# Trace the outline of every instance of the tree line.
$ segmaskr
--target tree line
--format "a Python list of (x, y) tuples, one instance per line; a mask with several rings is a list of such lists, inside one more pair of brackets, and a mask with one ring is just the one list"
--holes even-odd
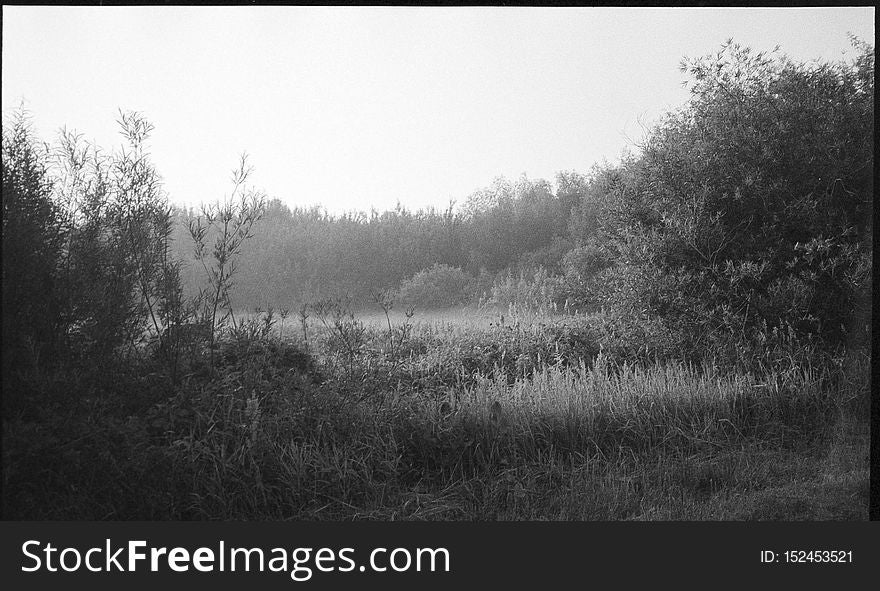
[[(514, 182), (498, 177), (489, 188), (470, 195), (462, 206), (412, 211), (398, 204), (392, 211), (332, 215), (318, 207), (291, 209), (278, 199), (268, 201), (261, 219), (255, 224), (254, 238), (244, 246), (234, 296), (239, 307), (291, 307), (326, 297), (347, 297), (357, 306), (371, 301), (375, 293), (395, 289), (404, 280), (436, 264), (447, 265), (489, 282), (500, 272), (513, 268), (531, 269), (541, 265), (558, 271), (562, 257), (572, 246), (569, 228), (572, 208), (578, 203), (587, 178), (577, 172), (559, 173), (556, 193), (547, 181), (529, 179), (524, 176)], [(192, 258), (186, 227), (201, 213), (194, 209), (175, 209), (177, 231), (174, 249), (183, 262)], [(198, 266), (186, 264), (189, 274), (184, 276), (194, 285), (201, 280)]]

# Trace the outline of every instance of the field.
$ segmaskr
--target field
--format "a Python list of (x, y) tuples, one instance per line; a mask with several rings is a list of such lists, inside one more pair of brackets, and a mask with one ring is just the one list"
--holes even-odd
[[(107, 150), (67, 129), (51, 144), (40, 139), (24, 106), (3, 125), (3, 516), (11, 519), (270, 520), (851, 520), (867, 518), (873, 263), (874, 47), (850, 36), (851, 51), (838, 60), (802, 62), (727, 40), (718, 50), (678, 63), (690, 98), (644, 129), (638, 149), (580, 172), (560, 170), (554, 179), (502, 178), (441, 208), (409, 209), (402, 203), (424, 199), (422, 182), (393, 209), (330, 213), (326, 207), (294, 205), (297, 183), (273, 197), (253, 185), (247, 154), (242, 154), (228, 194), (197, 208), (172, 205), (150, 153), (151, 122), (141, 112), (120, 110), (118, 123), (127, 147)], [(321, 180), (334, 197), (341, 191), (330, 174)]]
[(710, 366), (677, 362), (631, 363), (608, 356), (595, 341), (595, 317), (501, 318), (500, 311), (454, 311), (391, 317), (391, 332), (385, 316), (371, 313), (307, 319), (306, 342), (298, 319), (239, 314), (239, 330), (227, 333), (218, 349), (214, 374), (197, 357), (170, 399), (158, 377), (117, 375), (108, 383), (91, 383), (92, 390), (127, 387), (134, 396), (83, 397), (75, 410), (53, 420), (19, 417), (4, 424), (5, 514), (23, 518), (144, 519), (270, 519), (643, 520), (866, 519), (868, 494), (867, 357), (853, 356), (845, 373), (834, 375), (804, 367), (770, 375), (728, 372)]

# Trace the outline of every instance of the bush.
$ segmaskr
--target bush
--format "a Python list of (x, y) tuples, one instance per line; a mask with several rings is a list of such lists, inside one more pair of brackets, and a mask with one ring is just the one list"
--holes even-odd
[(450, 307), (465, 303), (469, 298), (469, 286), (473, 278), (461, 269), (443, 264), (436, 264), (429, 268), (422, 270), (409, 279), (403, 281), (399, 287), (398, 298), (402, 303), (415, 306), (424, 309), (433, 309)]
[(26, 116), (20, 111), (2, 129), (2, 313), (3, 381), (6, 403), (21, 390), (18, 380), (22, 366), (30, 368), (38, 364), (40, 358), (52, 358), (60, 341), (61, 295), (57, 287), (64, 234), (61, 225), (61, 212), (51, 198), (52, 184), (46, 165), (46, 154), (38, 149)]
[(591, 311), (595, 311), (601, 308), (601, 283), (603, 279), (602, 272), (613, 263), (613, 257), (606, 247), (594, 240), (590, 240), (584, 244), (576, 247), (566, 254), (562, 263), (564, 274), (561, 289), (569, 300), (577, 303), (580, 307)]
[(678, 348), (686, 355), (705, 353), (721, 333), (745, 340), (769, 338), (768, 330), (793, 331), (802, 339), (819, 338), (832, 346), (854, 341), (855, 318), (865, 318), (870, 285), (871, 225), (873, 194), (873, 48), (855, 41), (858, 57), (850, 62), (803, 64), (728, 42), (715, 54), (682, 63), (682, 70), (692, 77), (691, 101), (650, 130), (640, 154), (594, 174), (591, 206), (599, 203), (596, 243), (570, 253), (566, 261), (567, 285), (582, 305), (611, 307), (618, 314), (659, 320), (683, 338)]

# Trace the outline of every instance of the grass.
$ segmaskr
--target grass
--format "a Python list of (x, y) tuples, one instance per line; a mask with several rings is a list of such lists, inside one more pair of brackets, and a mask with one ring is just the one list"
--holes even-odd
[[(388, 345), (387, 324), (361, 316), (365, 330), (356, 348), (341, 345), (331, 329), (310, 328), (314, 366), (303, 362), (303, 344), (288, 319), (284, 339), (245, 337), (223, 342), (215, 376), (193, 371), (174, 388), (145, 365), (72, 388), (63, 375), (42, 381), (43, 401), (29, 413), (3, 418), (4, 517), (18, 519), (124, 519), (645, 520), (866, 519), (868, 479), (867, 413), (869, 357), (854, 355), (845, 380), (806, 366), (767, 375), (725, 372), (711, 366), (676, 362), (628, 363), (591, 347), (590, 319), (463, 319), (444, 313), (415, 323), (392, 350)], [(73, 390), (81, 395), (64, 400), (59, 394)]]

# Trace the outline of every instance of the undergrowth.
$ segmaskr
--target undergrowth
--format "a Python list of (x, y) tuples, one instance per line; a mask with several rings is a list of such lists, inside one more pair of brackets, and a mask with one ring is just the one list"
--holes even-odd
[(864, 519), (867, 505), (867, 415), (869, 355), (852, 353), (835, 366), (782, 365), (760, 374), (721, 368), (710, 357), (700, 363), (663, 360), (636, 363), (603, 348), (601, 329), (582, 317), (530, 323), (504, 322), (483, 329), (451, 324), (367, 327), (346, 314), (311, 330), (310, 343), (296, 335), (280, 338), (269, 313), (242, 323), (218, 340), (215, 372), (192, 371), (172, 385), (148, 359), (108, 376), (42, 376), (31, 408), (3, 419), (4, 517), (21, 519)]

